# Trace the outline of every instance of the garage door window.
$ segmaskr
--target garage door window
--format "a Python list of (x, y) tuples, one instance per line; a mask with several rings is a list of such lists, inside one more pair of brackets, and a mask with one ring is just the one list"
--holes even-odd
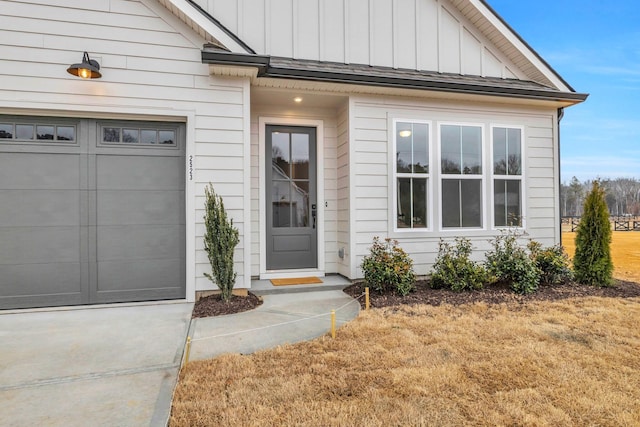
[(75, 126), (65, 125), (42, 124), (28, 123), (6, 123), (0, 123), (0, 140), (36, 141), (69, 142), (74, 142), (76, 138), (76, 131)]
[(108, 144), (126, 144), (149, 145), (153, 145), (176, 146), (176, 131), (173, 129), (153, 129), (106, 126), (102, 128), (102, 142)]

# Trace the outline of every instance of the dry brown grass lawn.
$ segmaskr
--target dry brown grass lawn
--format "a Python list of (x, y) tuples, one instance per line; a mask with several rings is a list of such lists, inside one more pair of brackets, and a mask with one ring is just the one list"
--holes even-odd
[[(614, 277), (629, 281), (640, 282), (640, 232), (636, 231), (613, 231), (611, 250), (614, 267)], [(562, 232), (562, 242), (568, 254), (572, 257), (575, 251), (575, 239), (576, 233), (568, 232)]]
[(374, 310), (362, 313), (358, 319), (339, 330), (337, 340), (327, 338), (261, 352), (250, 356), (229, 355), (202, 362), (192, 362), (183, 372), (175, 395), (171, 426), (262, 426), (285, 425), (337, 426), (474, 425), (570, 426), (595, 425), (640, 425), (640, 299), (587, 298), (516, 305), (420, 306)]

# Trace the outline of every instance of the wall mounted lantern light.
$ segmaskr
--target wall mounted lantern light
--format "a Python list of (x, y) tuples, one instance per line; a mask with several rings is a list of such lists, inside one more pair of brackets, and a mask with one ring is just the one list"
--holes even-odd
[(75, 76), (80, 77), (84, 79), (92, 79), (99, 78), (103, 75), (99, 72), (100, 67), (99, 63), (95, 60), (90, 59), (88, 53), (84, 52), (83, 56), (82, 63), (74, 64), (70, 66), (67, 70), (67, 72)]

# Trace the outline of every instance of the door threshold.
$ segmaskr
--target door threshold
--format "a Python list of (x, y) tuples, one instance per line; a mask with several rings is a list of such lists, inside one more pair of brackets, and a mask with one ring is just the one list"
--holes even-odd
[(282, 279), (304, 277), (325, 277), (325, 273), (323, 270), (313, 269), (301, 269), (291, 270), (271, 270), (260, 274), (260, 280), (278, 279)]

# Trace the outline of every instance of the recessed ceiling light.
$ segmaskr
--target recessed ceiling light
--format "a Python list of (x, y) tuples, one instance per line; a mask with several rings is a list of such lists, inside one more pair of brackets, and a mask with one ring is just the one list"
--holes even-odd
[(409, 130), (402, 130), (399, 132), (399, 136), (405, 138), (411, 136), (411, 131)]
[(303, 99), (302, 97), (295, 97), (294, 100), (297, 103), (301, 103)]

